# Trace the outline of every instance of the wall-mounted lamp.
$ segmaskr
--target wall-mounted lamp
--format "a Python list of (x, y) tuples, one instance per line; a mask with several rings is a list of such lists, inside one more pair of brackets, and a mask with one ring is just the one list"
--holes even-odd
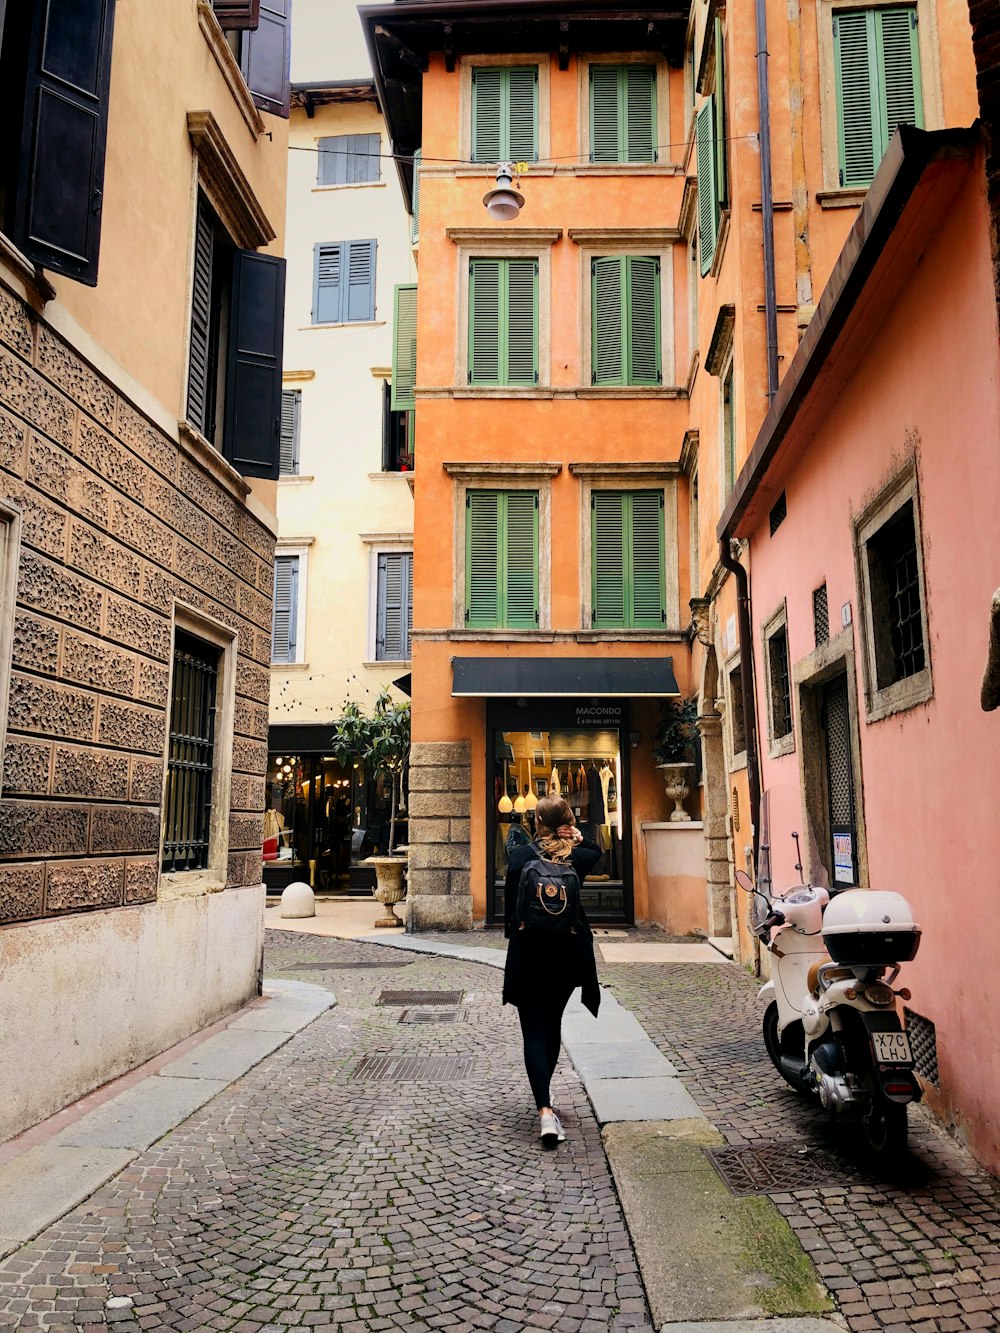
[(496, 187), (488, 191), (483, 198), (483, 202), (491, 219), (497, 221), (508, 221), (516, 218), (524, 204), (524, 199), (519, 190), (514, 188), (514, 184), (517, 179), (516, 167), (511, 163), (498, 163), (496, 171)]

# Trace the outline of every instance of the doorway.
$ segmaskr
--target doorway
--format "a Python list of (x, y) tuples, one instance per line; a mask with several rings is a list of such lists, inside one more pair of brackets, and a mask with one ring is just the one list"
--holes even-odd
[(852, 746), (846, 673), (834, 678), (822, 687), (820, 699), (820, 718), (824, 741), (827, 799), (828, 853), (833, 885), (854, 886), (858, 885), (856, 805), (854, 787)]

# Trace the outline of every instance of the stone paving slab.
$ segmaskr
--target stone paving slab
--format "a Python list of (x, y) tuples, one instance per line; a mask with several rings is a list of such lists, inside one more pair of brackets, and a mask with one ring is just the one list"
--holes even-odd
[(659, 1052), (648, 1039), (644, 1041), (628, 1040), (618, 1041), (606, 1039), (599, 1041), (576, 1040), (572, 1042), (571, 1058), (585, 1085), (592, 1078), (635, 1078), (672, 1077), (677, 1075), (677, 1068)]
[(197, 1048), (164, 1067), (172, 1078), (184, 1078), (221, 1080), (225, 1085), (244, 1074), (287, 1040), (287, 1031), (237, 1029), (234, 1024), (224, 1031), (208, 1039)]
[(724, 964), (729, 960), (718, 950), (708, 943), (690, 944), (668, 943), (622, 943), (599, 940), (597, 944), (601, 955), (606, 963), (701, 963)]
[(90, 1113), (75, 1124), (59, 1133), (51, 1142), (58, 1146), (144, 1150), (228, 1085), (221, 1079), (181, 1078), (158, 1074), (145, 1080)]
[(598, 1121), (603, 1126), (613, 1122), (658, 1120), (663, 1121), (675, 1119), (684, 1120), (700, 1117), (701, 1110), (679, 1078), (663, 1077), (642, 1078), (590, 1078), (585, 1085)]
[(131, 1161), (136, 1154), (128, 1149), (60, 1146), (53, 1142), (39, 1145), (0, 1167), (0, 1244), (7, 1255), (55, 1219), (84, 1200)]
[(845, 1320), (835, 1316), (828, 1318), (785, 1318), (761, 1320), (751, 1319), (742, 1319), (719, 1321), (685, 1321), (664, 1323), (658, 1333), (829, 1333), (833, 1330), (843, 1330), (848, 1326)]

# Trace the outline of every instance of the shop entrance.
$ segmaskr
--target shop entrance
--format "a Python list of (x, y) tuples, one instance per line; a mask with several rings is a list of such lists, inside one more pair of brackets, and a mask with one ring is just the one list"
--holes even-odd
[(561, 795), (573, 808), (579, 829), (603, 849), (602, 859), (582, 885), (583, 904), (591, 922), (632, 923), (634, 916), (631, 869), (627, 711), (626, 703), (556, 699), (489, 701), (487, 708), (488, 811), (487, 816), (487, 899), (489, 920), (503, 922), (508, 851), (524, 836), (534, 837), (534, 806), (546, 795)]

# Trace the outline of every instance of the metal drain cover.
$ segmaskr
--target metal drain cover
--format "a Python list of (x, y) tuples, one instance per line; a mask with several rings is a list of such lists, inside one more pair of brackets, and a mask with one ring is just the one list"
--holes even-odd
[(818, 1186), (843, 1184), (856, 1174), (827, 1150), (799, 1142), (772, 1143), (758, 1148), (722, 1148), (705, 1150), (714, 1167), (733, 1194), (739, 1196), (790, 1191)]
[(594, 937), (628, 939), (628, 932), (623, 929), (593, 927), (592, 932)]
[(286, 965), (282, 971), (335, 970), (353, 970), (399, 968), (413, 965), (411, 961), (399, 960), (389, 961), (354, 961), (306, 962)]
[(383, 1052), (367, 1054), (355, 1068), (351, 1076), (353, 1080), (380, 1082), (431, 1082), (466, 1081), (473, 1073), (475, 1061), (472, 1055), (447, 1055), (425, 1056), (402, 1053)]
[(464, 992), (460, 990), (456, 991), (385, 990), (381, 993), (378, 1004), (385, 1007), (441, 1006), (454, 1009), (461, 1003)]
[(411, 1008), (403, 1010), (398, 1021), (405, 1024), (447, 1023), (452, 1024), (465, 1021), (467, 1012), (463, 1009), (431, 1009)]

